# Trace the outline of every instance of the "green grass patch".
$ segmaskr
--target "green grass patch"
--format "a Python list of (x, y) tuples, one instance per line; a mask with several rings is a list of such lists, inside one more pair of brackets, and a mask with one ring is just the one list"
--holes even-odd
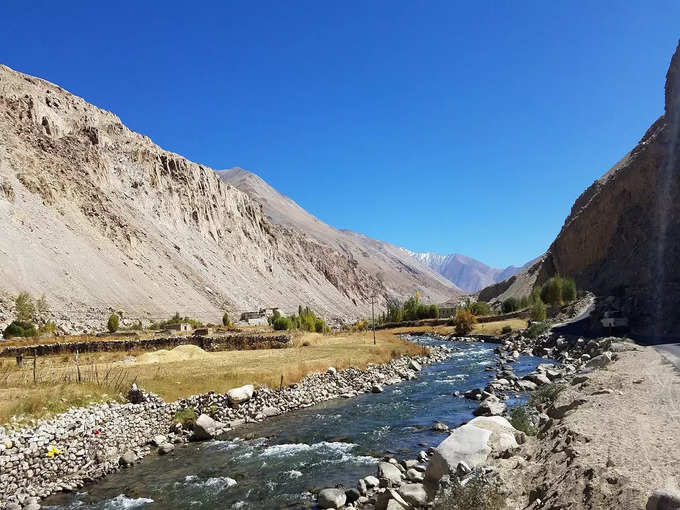
[(536, 407), (545, 404), (552, 405), (555, 401), (560, 393), (565, 389), (565, 385), (552, 383), (552, 384), (542, 386), (530, 395), (529, 405)]

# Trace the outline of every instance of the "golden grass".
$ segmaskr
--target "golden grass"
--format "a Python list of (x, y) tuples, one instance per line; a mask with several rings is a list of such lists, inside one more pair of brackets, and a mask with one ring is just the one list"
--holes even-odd
[(519, 329), (525, 329), (527, 326), (527, 320), (518, 318), (513, 318), (504, 320), (485, 323), (478, 323), (474, 325), (472, 333), (474, 335), (478, 335), (482, 334), (487, 335), (497, 335), (501, 333), (503, 327), (510, 326), (514, 332)]
[[(503, 327), (510, 326), (513, 331), (520, 329), (525, 329), (527, 326), (527, 322), (525, 319), (513, 318), (500, 321), (496, 321), (485, 323), (478, 323), (474, 324), (471, 335), (496, 335), (501, 334)], [(446, 325), (438, 326), (423, 326), (403, 327), (386, 330), (395, 334), (425, 334), (430, 333), (444, 335), (449, 335), (455, 333), (455, 327)]]
[(263, 385), (278, 389), (282, 379), (284, 385), (293, 384), (311, 372), (324, 371), (331, 366), (341, 369), (351, 366), (363, 369), (370, 363), (382, 363), (407, 354), (423, 354), (422, 347), (399, 338), (391, 332), (379, 331), (377, 335), (377, 345), (373, 345), (372, 332), (330, 334), (296, 333), (291, 348), (217, 352), (191, 359), (153, 363), (125, 362), (121, 361), (130, 354), (122, 352), (97, 353), (81, 355), (79, 359), (82, 383), (77, 383), (77, 369), (73, 355), (64, 355), (39, 358), (37, 366), (37, 384), (33, 383), (32, 362), (28, 359), (20, 370), (11, 359), (0, 360), (0, 423), (6, 423), (15, 415), (48, 416), (62, 411), (73, 405), (84, 405), (93, 401), (122, 398), (121, 393), (135, 380), (140, 387), (158, 394), (169, 401), (186, 396), (212, 391), (225, 392), (231, 388), (245, 384)]

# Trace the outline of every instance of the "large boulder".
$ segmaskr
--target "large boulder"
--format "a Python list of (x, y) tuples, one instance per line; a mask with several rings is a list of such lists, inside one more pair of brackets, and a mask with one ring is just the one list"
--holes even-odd
[(476, 416), (494, 416), (501, 415), (505, 412), (506, 408), (506, 404), (502, 402), (496, 397), (489, 397), (481, 402), (477, 408), (472, 412)]
[(251, 399), (253, 395), (254, 391), (254, 385), (245, 385), (245, 386), (234, 388), (228, 391), (227, 394), (229, 400), (231, 404), (237, 405), (247, 401)]
[(672, 491), (668, 489), (658, 489), (653, 492), (648, 499), (646, 506), (646, 510), (680, 510), (680, 493), (677, 491)]
[(487, 443), (491, 448), (493, 453), (500, 454), (505, 453), (507, 450), (517, 448), (518, 444), (515, 436), (516, 430), (507, 419), (500, 416), (486, 416), (482, 417), (476, 417), (467, 424), (487, 430), (492, 433)]
[(395, 489), (388, 489), (387, 490), (379, 494), (376, 499), (375, 510), (404, 510), (410, 508), (410, 506), (399, 494)]
[(378, 478), (383, 478), (388, 480), (391, 484), (396, 485), (400, 485), (402, 478), (402, 473), (399, 468), (395, 465), (388, 462), (380, 462), (378, 466), (378, 470), (377, 474)]
[(318, 494), (318, 504), (321, 509), (337, 509), (342, 507), (346, 502), (345, 490), (334, 488), (322, 489)]
[(609, 351), (595, 357), (588, 361), (585, 366), (586, 369), (599, 369), (603, 368), (613, 361), (612, 355)]
[(436, 447), (427, 467), (425, 477), (427, 481), (438, 482), (443, 476), (455, 471), (460, 462), (464, 462), (473, 468), (484, 463), (491, 451), (488, 442), (491, 431), (468, 424), (455, 429), (451, 435)]
[(201, 414), (196, 421), (193, 428), (193, 439), (197, 441), (209, 440), (215, 437), (219, 432), (221, 424), (207, 415)]
[(462, 463), (470, 469), (483, 464), (491, 453), (502, 454), (511, 449), (517, 448), (518, 444), (515, 437), (516, 430), (505, 418), (498, 416), (490, 416), (486, 417), (476, 417), (465, 425), (459, 427), (435, 449), (425, 472), (425, 480), (429, 483), (436, 483), (445, 475), (456, 472), (458, 465)]
[(426, 506), (428, 501), (428, 495), (422, 483), (408, 483), (401, 486), (398, 490), (399, 495), (408, 503), (416, 508)]

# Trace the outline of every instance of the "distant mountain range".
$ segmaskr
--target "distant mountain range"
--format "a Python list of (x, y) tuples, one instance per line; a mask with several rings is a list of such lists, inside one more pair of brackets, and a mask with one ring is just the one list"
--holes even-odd
[(533, 260), (521, 267), (512, 265), (502, 269), (492, 267), (470, 257), (456, 253), (445, 255), (428, 252), (414, 252), (404, 249), (408, 254), (425, 265), (433, 269), (468, 293), (474, 293), (488, 286), (502, 281), (518, 273), (533, 263)]
[(340, 252), (359, 268), (372, 275), (384, 285), (386, 296), (401, 299), (420, 290), (423, 301), (431, 303), (440, 303), (457, 296), (462, 295), (463, 291), (438, 272), (410, 255), (408, 251), (388, 243), (348, 230), (338, 229), (323, 222), (302, 208), (293, 200), (279, 192), (257, 175), (240, 168), (216, 171), (222, 180), (248, 195), (252, 199), (262, 205), (264, 214), (275, 224), (294, 229), (313, 240)]

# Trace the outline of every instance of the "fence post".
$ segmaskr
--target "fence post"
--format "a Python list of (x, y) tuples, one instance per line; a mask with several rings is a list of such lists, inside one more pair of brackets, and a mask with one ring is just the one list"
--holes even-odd
[(81, 374), (79, 362), (79, 353), (78, 349), (76, 349), (75, 358), (75, 360), (77, 368), (77, 378), (79, 384), (81, 381)]
[(282, 373), (280, 381), (280, 386), (279, 391), (283, 390), (282, 389), (283, 381), (284, 377)]
[(36, 364), (37, 362), (37, 352), (38, 351), (34, 350), (33, 365), (33, 381), (35, 385), (37, 382)]

